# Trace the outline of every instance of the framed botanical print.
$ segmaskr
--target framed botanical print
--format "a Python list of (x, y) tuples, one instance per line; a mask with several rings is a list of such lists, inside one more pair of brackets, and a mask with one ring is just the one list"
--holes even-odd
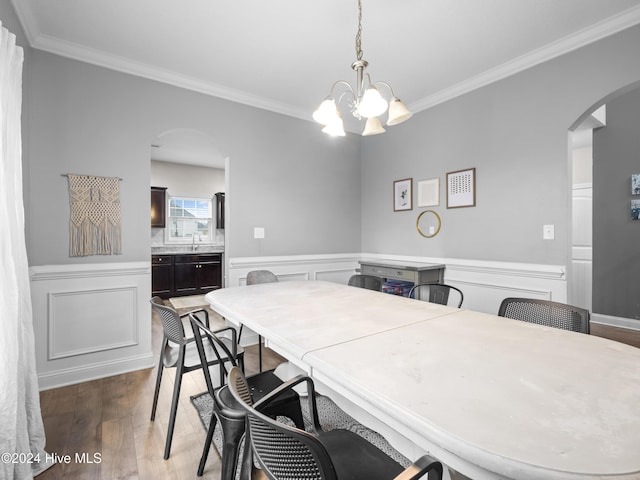
[(412, 177), (407, 179), (397, 180), (393, 182), (393, 199), (394, 211), (399, 211), (412, 210), (413, 207), (412, 202)]

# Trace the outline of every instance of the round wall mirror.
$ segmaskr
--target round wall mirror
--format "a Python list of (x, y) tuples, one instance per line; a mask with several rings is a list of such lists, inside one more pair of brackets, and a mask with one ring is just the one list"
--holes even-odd
[(418, 215), (416, 222), (416, 227), (418, 231), (423, 237), (427, 238), (431, 238), (435, 236), (439, 233), (441, 226), (441, 220), (439, 215), (435, 211), (431, 210), (425, 210)]

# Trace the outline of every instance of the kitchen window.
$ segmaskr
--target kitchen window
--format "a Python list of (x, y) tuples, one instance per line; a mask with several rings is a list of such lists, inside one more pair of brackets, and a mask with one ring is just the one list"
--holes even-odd
[(206, 243), (212, 241), (213, 219), (212, 215), (213, 211), (213, 204), (212, 199), (207, 199), (171, 196), (169, 197), (169, 212), (167, 230), (167, 238), (168, 242), (177, 243), (186, 243), (201, 242)]

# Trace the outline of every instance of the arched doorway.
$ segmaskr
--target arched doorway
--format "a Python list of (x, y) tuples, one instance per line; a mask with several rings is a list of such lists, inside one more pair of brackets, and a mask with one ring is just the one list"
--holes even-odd
[[(223, 287), (226, 271), (224, 251), (227, 244), (228, 230), (225, 225), (228, 216), (224, 207), (228, 181), (228, 157), (222, 152), (217, 143), (210, 135), (198, 130), (189, 128), (177, 128), (162, 132), (152, 139), (150, 145), (150, 187), (160, 187), (163, 196), (166, 224), (152, 226), (150, 245), (151, 253), (166, 253), (192, 251), (202, 254), (217, 252), (222, 253), (222, 278), (219, 284)], [(152, 292), (162, 291), (167, 297), (166, 287), (156, 289), (152, 288)], [(152, 285), (154, 282), (152, 265)], [(171, 281), (168, 277), (165, 284)]]
[[(640, 241), (640, 222), (632, 219), (633, 204), (640, 205), (640, 195), (634, 196), (631, 186), (633, 176), (640, 174), (640, 164), (637, 153), (640, 148), (640, 81), (609, 94), (589, 108), (570, 128), (572, 140), (580, 137), (584, 130), (588, 130), (591, 152), (590, 158), (586, 161), (575, 154), (579, 149), (572, 149), (571, 163), (574, 180), (572, 187), (573, 193), (591, 191), (586, 195), (574, 195), (572, 218), (572, 270), (568, 301), (580, 306), (587, 301), (586, 307), (592, 312), (592, 326), (607, 329), (607, 332), (594, 333), (611, 338), (610, 330), (623, 337), (615, 339), (628, 343), (640, 342), (640, 311), (634, 279), (640, 274), (640, 257), (637, 246)], [(581, 247), (589, 247), (591, 254), (578, 258), (575, 254)], [(606, 113), (593, 125), (593, 116), (603, 111), (604, 105)], [(592, 180), (584, 176), (586, 164)], [(592, 272), (581, 276), (586, 265)], [(585, 228), (588, 221), (592, 221), (592, 228)], [(591, 244), (582, 241), (586, 238)]]

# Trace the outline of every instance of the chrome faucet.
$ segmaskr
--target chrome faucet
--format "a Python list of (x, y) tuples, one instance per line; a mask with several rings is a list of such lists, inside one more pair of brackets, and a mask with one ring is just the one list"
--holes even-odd
[(196, 234), (198, 237), (198, 242), (200, 242), (202, 241), (201, 236), (198, 232), (194, 232), (192, 235), (192, 250), (196, 250), (198, 247), (199, 246), (195, 244), (195, 240)]

